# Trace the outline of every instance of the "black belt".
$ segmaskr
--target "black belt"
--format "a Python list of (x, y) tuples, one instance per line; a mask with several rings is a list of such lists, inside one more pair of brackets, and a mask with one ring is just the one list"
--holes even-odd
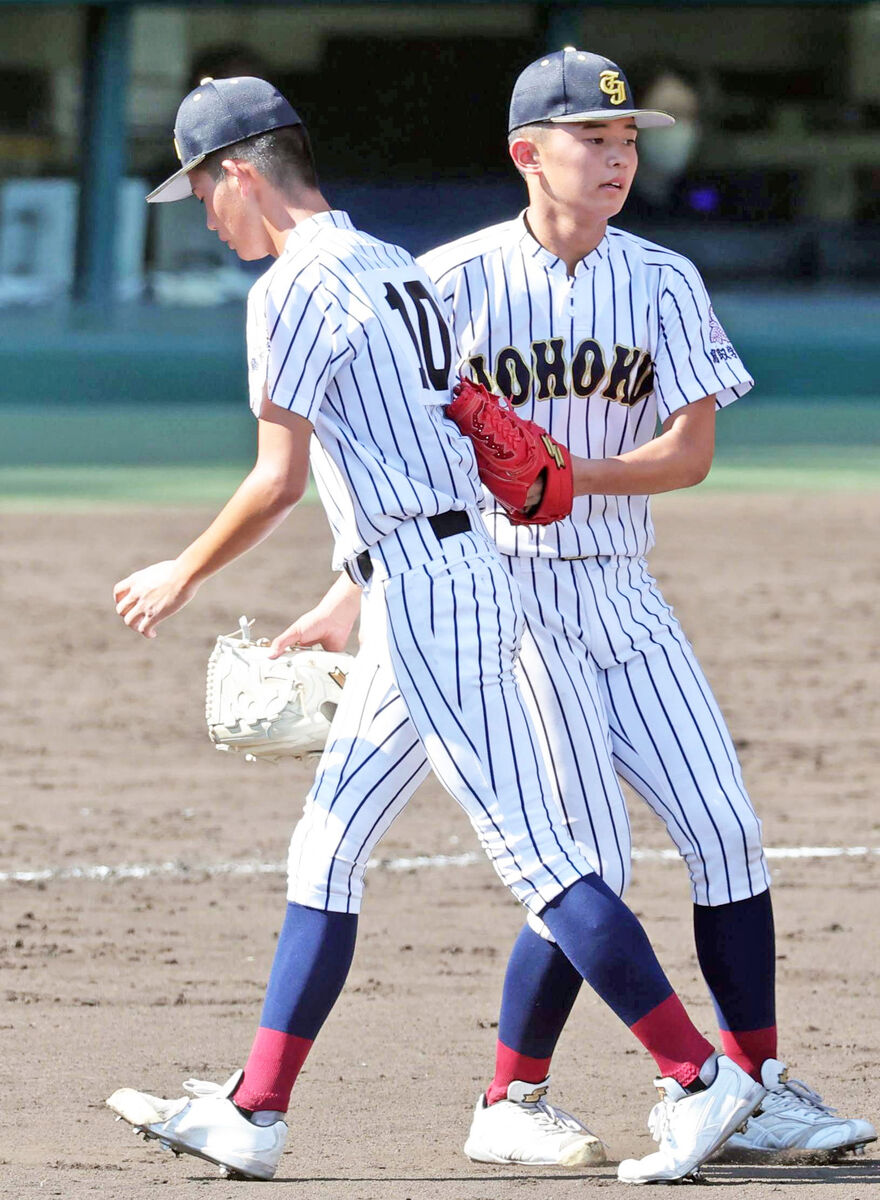
[[(428, 522), (438, 539), (442, 540), (448, 537), (467, 532), (472, 529), (471, 521), (467, 512), (458, 510), (450, 510), (443, 513), (428, 517)], [(355, 584), (368, 581), (373, 573), (373, 565), (368, 551), (364, 550), (354, 560), (361, 577), (360, 580), (353, 571), (351, 563), (347, 562), (344, 569)]]

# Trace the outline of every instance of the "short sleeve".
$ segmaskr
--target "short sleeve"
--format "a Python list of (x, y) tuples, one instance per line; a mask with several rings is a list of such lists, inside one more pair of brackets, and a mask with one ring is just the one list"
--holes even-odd
[(254, 415), (258, 417), (261, 409), (267, 376), (268, 352), (268, 334), (266, 320), (266, 306), (267, 280), (264, 275), (250, 289), (247, 302), (246, 331), (248, 390), (249, 405)]
[(655, 387), (659, 415), (662, 422), (673, 412), (710, 394), (716, 394), (718, 409), (749, 392), (754, 383), (716, 316), (702, 280), (696, 268), (685, 259), (677, 259), (675, 263), (664, 265), (659, 298), (659, 337), (654, 357)]
[(291, 281), (281, 276), (269, 287), (266, 299), (266, 321), (268, 336), (266, 382), (267, 393), (271, 402), (314, 422), (332, 376), (345, 354), (345, 345), (341, 342), (342, 322), (336, 315), (336, 303), (332, 295), (317, 282), (307, 283), (308, 272)]

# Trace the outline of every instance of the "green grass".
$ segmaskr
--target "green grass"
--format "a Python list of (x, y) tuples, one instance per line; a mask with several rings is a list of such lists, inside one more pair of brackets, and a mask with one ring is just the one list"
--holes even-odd
[[(7, 510), (78, 510), (122, 506), (191, 506), (220, 507), (231, 495), (248, 469), (247, 464), (200, 464), (166, 466), (0, 466), (0, 508)], [(839, 447), (796, 447), (720, 452), (704, 487), (713, 490), (742, 491), (880, 491), (880, 451)], [(317, 499), (312, 488), (305, 500)]]
[[(6, 510), (86, 509), (104, 506), (220, 506), (229, 496), (252, 465), (256, 425), (245, 406), (152, 405), (127, 409), (124, 405), (83, 407), (0, 407), (0, 507)], [(704, 487), (714, 490), (749, 491), (880, 490), (880, 403), (866, 398), (829, 402), (748, 398), (719, 414), (716, 461)]]
[[(228, 499), (247, 473), (248, 465), (229, 464), (170, 466), (38, 466), (0, 467), (0, 508), (7, 510), (56, 510), (63, 506), (65, 511), (121, 506), (161, 507), (201, 506), (219, 507)], [(308, 502), (318, 499), (311, 487), (304, 498)]]
[(880, 491), (880, 447), (870, 447), (793, 445), (746, 448), (720, 448), (708, 478), (702, 486), (716, 490), (747, 491), (831, 491), (835, 490)]

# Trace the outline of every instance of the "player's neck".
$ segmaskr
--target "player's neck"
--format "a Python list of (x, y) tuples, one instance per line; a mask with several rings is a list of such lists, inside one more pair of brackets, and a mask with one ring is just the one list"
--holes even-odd
[(608, 220), (599, 218), (586, 223), (582, 217), (547, 206), (532, 202), (526, 212), (526, 222), (532, 234), (541, 245), (565, 263), (569, 274), (574, 274), (577, 263), (589, 255), (599, 244), (605, 235)]
[(283, 251), (291, 231), (302, 222), (319, 213), (331, 211), (331, 207), (317, 189), (306, 189), (298, 192), (294, 195), (283, 195), (276, 191), (264, 205), (262, 213), (266, 231), (274, 249), (274, 256), (278, 257)]

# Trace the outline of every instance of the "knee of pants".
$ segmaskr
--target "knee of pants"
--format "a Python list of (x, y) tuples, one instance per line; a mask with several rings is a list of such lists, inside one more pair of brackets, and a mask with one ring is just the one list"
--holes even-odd
[(628, 823), (618, 822), (613, 835), (607, 829), (596, 834), (585, 819), (573, 821), (570, 827), (578, 848), (587, 861), (590, 867), (616, 895), (622, 897), (630, 886), (632, 865), (631, 861), (632, 847)]
[(747, 819), (738, 819), (731, 813), (725, 820), (717, 816), (711, 835), (703, 836), (698, 844), (678, 847), (689, 871), (693, 903), (712, 906), (736, 902), (756, 895), (770, 887), (770, 878), (762, 841), (760, 821), (754, 813)]
[[(602, 872), (598, 870), (598, 866), (594, 867), (595, 873), (600, 875), (609, 888), (622, 898), (628, 888), (631, 878), (631, 861), (628, 857), (622, 861), (605, 862)], [(556, 939), (538, 915), (530, 911), (527, 915), (527, 923), (531, 929), (547, 942), (555, 943)], [(585, 856), (591, 863), (595, 855), (582, 844), (578, 843), (579, 848)]]
[(288, 852), (287, 897), (289, 902), (327, 911), (350, 913), (358, 913), (362, 903), (366, 862), (361, 862), (346, 843), (342, 824), (325, 811), (307, 803), (303, 816), (293, 832)]

